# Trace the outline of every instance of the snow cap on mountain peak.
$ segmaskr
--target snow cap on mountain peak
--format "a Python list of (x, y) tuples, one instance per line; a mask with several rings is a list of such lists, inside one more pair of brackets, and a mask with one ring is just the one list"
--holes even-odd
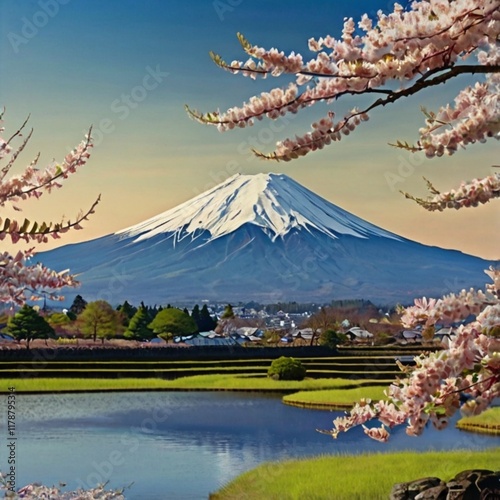
[(174, 243), (186, 237), (195, 238), (209, 233), (208, 241), (230, 234), (246, 224), (258, 225), (272, 240), (284, 236), (292, 230), (316, 230), (335, 238), (342, 234), (362, 238), (375, 236), (401, 240), (398, 236), (375, 226), (349, 213), (315, 194), (284, 174), (261, 173), (252, 175), (237, 174), (209, 190), (173, 208), (140, 223), (115, 233), (123, 237), (133, 237), (135, 242), (141, 241), (162, 234), (174, 237)]

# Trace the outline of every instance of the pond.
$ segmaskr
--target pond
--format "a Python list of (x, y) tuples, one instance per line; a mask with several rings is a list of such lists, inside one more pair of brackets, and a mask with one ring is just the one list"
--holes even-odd
[[(330, 428), (332, 420), (340, 413), (300, 409), (281, 404), (280, 396), (253, 393), (207, 392), (129, 392), (125, 393), (101, 393), (46, 395), (17, 395), (16, 426), (16, 487), (32, 482), (41, 482), (47, 485), (67, 483), (67, 488), (90, 487), (109, 480), (108, 487), (121, 487), (134, 483), (126, 492), (127, 499), (156, 500), (191, 500), (206, 499), (210, 493), (241, 473), (265, 461), (322, 454), (357, 453), (368, 451), (462, 449), (480, 449), (500, 445), (500, 438), (461, 432), (452, 426), (441, 432), (430, 429), (421, 438), (409, 438), (402, 429), (395, 430), (389, 443), (382, 444), (365, 437), (360, 429), (355, 429), (335, 440), (315, 430)], [(0, 429), (0, 468), (7, 471), (6, 429), (4, 425)], [(1, 408), (6, 408), (6, 396), (0, 396)]]

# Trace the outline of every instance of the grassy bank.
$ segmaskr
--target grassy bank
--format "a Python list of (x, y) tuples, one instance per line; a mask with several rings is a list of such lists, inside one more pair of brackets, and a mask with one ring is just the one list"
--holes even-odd
[(471, 417), (463, 417), (457, 424), (458, 429), (494, 435), (500, 435), (500, 407), (494, 407), (496, 408), (491, 408), (479, 415)]
[(300, 391), (283, 397), (283, 402), (290, 405), (305, 408), (332, 410), (340, 410), (349, 409), (356, 402), (363, 398), (369, 398), (373, 400), (379, 400), (384, 398), (383, 392), (387, 387), (387, 385), (382, 386), (378, 386), (352, 387), (348, 387), (341, 390), (318, 390), (309, 392), (307, 391)]
[(387, 499), (394, 484), (429, 476), (436, 476), (446, 481), (462, 470), (477, 468), (496, 470), (500, 461), (500, 447), (477, 452), (468, 450), (448, 452), (439, 452), (415, 453), (411, 452), (364, 454), (347, 456), (343, 455), (277, 462), (266, 463), (240, 476), (209, 497), (213, 500), (300, 500), (304, 499), (313, 500), (333, 499), (338, 500), (369, 500)]
[(214, 374), (183, 377), (171, 380), (166, 380), (158, 378), (112, 378), (108, 379), (90, 378), (40, 378), (0, 379), (0, 393), (7, 393), (9, 387), (15, 387), (17, 393), (28, 392), (64, 392), (122, 390), (231, 390), (286, 392), (331, 389), (341, 389), (358, 387), (362, 384), (373, 382), (369, 380), (358, 381), (341, 379), (306, 379), (302, 381), (278, 381), (262, 376), (255, 376)]

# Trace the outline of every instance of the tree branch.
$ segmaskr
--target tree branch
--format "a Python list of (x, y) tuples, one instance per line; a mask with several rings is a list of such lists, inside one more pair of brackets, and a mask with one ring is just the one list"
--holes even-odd
[(78, 216), (74, 222), (62, 223), (55, 223), (49, 222), (48, 224), (44, 222), (41, 224), (34, 222), (30, 230), (31, 222), (26, 218), (21, 226), (15, 221), (8, 219), (4, 221), (0, 218), (0, 225), (3, 221), (3, 229), (0, 228), (0, 235), (9, 235), (13, 240), (24, 239), (27, 241), (31, 240), (35, 240), (39, 241), (49, 235), (55, 237), (59, 234), (73, 228), (80, 229), (80, 223), (87, 219), (93, 213), (95, 208), (101, 200), (101, 194), (85, 213)]
[[(347, 116), (340, 127), (335, 130), (329, 130), (328, 133), (333, 133), (338, 132), (347, 126), (348, 122), (356, 117), (367, 113), (373, 109), (391, 104), (404, 97), (408, 97), (417, 93), (424, 89), (444, 83), (452, 78), (462, 74), (481, 74), (500, 73), (500, 65), (483, 66), (481, 65), (460, 65), (447, 68), (435, 68), (427, 72), (421, 77), (410, 87), (397, 91), (391, 92), (387, 97), (378, 99), (365, 109)], [(253, 149), (253, 151), (259, 158), (271, 160), (280, 161), (281, 158), (276, 153), (265, 154)], [(312, 140), (290, 151), (292, 152), (302, 148), (312, 146), (320, 140)], [(434, 74), (444, 71), (446, 72), (433, 77)], [(338, 96), (330, 96), (334, 98), (340, 97), (340, 93)], [(329, 97), (324, 97), (320, 100), (325, 100)], [(359, 91), (361, 95), (365, 91)]]

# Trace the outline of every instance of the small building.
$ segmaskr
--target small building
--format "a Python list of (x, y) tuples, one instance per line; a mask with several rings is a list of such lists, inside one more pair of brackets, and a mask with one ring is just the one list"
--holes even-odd
[(405, 330), (401, 332), (395, 337), (400, 344), (405, 345), (411, 343), (420, 343), (422, 340), (422, 332), (418, 330)]
[(294, 340), (294, 344), (309, 345), (314, 338), (317, 340), (319, 337), (319, 332), (315, 333), (312, 328), (304, 328), (292, 330), (291, 334)]
[(373, 334), (359, 327), (351, 327), (346, 333), (346, 335), (351, 342), (358, 342), (358, 343), (371, 341), (374, 336)]

